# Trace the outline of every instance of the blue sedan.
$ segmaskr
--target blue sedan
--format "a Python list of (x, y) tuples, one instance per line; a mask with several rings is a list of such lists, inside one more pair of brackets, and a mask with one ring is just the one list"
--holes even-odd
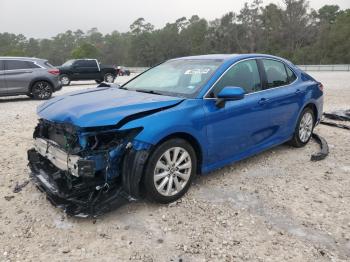
[(255, 54), (235, 55), (208, 55), (179, 58), (170, 60), (148, 70), (120, 87), (107, 86), (75, 92), (54, 98), (38, 107), (39, 122), (34, 132), (34, 147), (27, 152), (33, 180), (40, 189), (46, 192), (51, 202), (65, 209), (67, 213), (78, 216), (97, 215), (128, 201), (138, 199), (143, 196), (160, 203), (167, 203), (177, 200), (185, 194), (196, 174), (204, 174), (286, 142), (296, 147), (305, 146), (310, 139), (315, 126), (320, 120), (323, 108), (323, 85), (285, 59), (269, 55)]

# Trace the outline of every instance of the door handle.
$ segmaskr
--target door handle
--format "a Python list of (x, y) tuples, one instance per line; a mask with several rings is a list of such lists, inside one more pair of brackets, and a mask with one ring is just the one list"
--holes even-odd
[(261, 98), (258, 103), (260, 104), (258, 105), (264, 105), (268, 103), (269, 101), (269, 99), (265, 98)]

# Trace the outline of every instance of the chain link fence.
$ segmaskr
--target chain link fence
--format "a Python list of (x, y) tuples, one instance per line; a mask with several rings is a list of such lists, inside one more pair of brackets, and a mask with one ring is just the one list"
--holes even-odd
[(350, 71), (350, 64), (338, 64), (334, 65), (298, 65), (299, 68), (305, 71)]
[[(350, 64), (338, 64), (334, 65), (298, 65), (298, 67), (304, 71), (350, 71)], [(149, 68), (147, 67), (129, 67), (130, 72), (138, 74), (143, 72)]]

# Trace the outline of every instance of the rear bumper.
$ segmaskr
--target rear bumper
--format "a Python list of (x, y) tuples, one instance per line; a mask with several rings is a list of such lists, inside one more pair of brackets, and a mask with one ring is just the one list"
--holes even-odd
[(30, 177), (40, 191), (45, 192), (47, 196), (47, 198), (53, 205), (62, 209), (69, 215), (79, 217), (95, 217), (118, 207), (132, 200), (123, 189), (122, 185), (116, 181), (107, 185), (103, 179), (93, 178), (76, 178), (73, 182), (66, 178), (68, 176), (73, 177), (66, 171), (60, 170), (33, 148), (28, 151), (29, 166), (31, 171)]
[(61, 81), (57, 81), (53, 88), (54, 93), (55, 92), (61, 90), (63, 85), (62, 85)]

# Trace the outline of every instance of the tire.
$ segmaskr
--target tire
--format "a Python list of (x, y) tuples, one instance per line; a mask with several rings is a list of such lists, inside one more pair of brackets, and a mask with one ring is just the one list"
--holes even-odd
[[(155, 202), (166, 204), (177, 200), (183, 196), (188, 190), (191, 184), (191, 182), (196, 173), (197, 167), (197, 159), (195, 151), (189, 143), (182, 139), (175, 138), (177, 139), (171, 139), (159, 145), (151, 154), (146, 167), (143, 181), (148, 199)], [(168, 158), (171, 162), (167, 161), (167, 154), (169, 153)], [(157, 174), (159, 178), (155, 178)], [(177, 164), (175, 163), (177, 158)]]
[(104, 81), (108, 83), (113, 83), (115, 79), (115, 76), (114, 75), (110, 73), (106, 73), (104, 76)]
[(53, 91), (52, 85), (49, 83), (45, 81), (37, 81), (39, 82), (35, 82), (31, 89), (31, 92), (34, 99), (41, 100), (46, 100), (50, 98), (51, 98)]
[(99, 84), (103, 82), (102, 80), (95, 80), (96, 83)]
[(64, 86), (69, 86), (71, 81), (68, 75), (64, 74), (63, 74), (61, 75), (60, 75), (59, 79), (61, 82), (63, 87)]
[(294, 134), (293, 138), (289, 141), (289, 144), (295, 147), (299, 148), (304, 146), (308, 143), (311, 138), (314, 126), (315, 126), (315, 118), (313, 110), (311, 108), (307, 107), (302, 112), (298, 120)]

